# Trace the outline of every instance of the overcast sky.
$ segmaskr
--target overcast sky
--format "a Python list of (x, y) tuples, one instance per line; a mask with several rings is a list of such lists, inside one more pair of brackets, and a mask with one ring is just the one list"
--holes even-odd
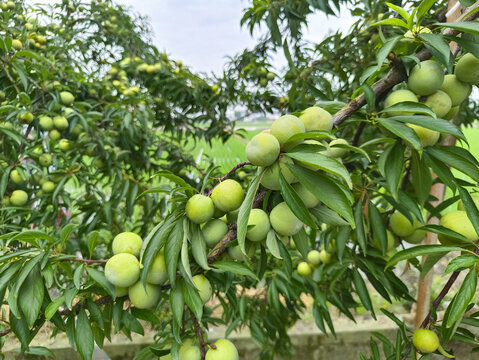
[[(136, 12), (149, 17), (154, 33), (154, 43), (160, 50), (164, 50), (175, 59), (180, 59), (194, 70), (208, 72), (212, 71), (219, 72), (226, 61), (226, 55), (235, 55), (245, 48), (254, 46), (255, 42), (246, 28), (240, 28), (240, 22), (244, 9), (250, 1), (240, 0), (115, 0), (119, 3), (131, 6)], [(317, 14), (310, 16), (309, 21), (310, 26), (307, 32), (307, 38), (318, 42), (331, 30), (342, 29), (346, 32), (354, 21), (347, 11), (342, 11), (342, 18), (328, 17), (322, 14)]]

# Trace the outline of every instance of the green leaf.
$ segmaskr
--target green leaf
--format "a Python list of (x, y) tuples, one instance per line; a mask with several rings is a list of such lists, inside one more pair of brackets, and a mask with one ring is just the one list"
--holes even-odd
[(415, 246), (398, 252), (391, 257), (388, 261), (386, 267), (390, 267), (401, 261), (426, 255), (456, 251), (463, 251), (463, 249), (459, 247), (455, 246), (431, 245), (418, 245), (420, 246)]
[(9, 240), (11, 241), (15, 241), (13, 240), (27, 242), (32, 244), (38, 246), (37, 242), (34, 240), (39, 239), (43, 239), (48, 241), (53, 244), (53, 238), (49, 235), (43, 232), (34, 230), (26, 230), (28, 231), (23, 231), (14, 236)]
[(60, 244), (65, 244), (67, 241), (70, 235), (73, 230), (77, 225), (75, 224), (67, 224), (62, 228), (60, 238)]
[(388, 249), (388, 244), (386, 228), (384, 222), (384, 220), (379, 211), (376, 207), (374, 203), (370, 201), (368, 205), (369, 211), (370, 222), (374, 236), (375, 241), (377, 241), (380, 245), (381, 250), (384, 255)]
[(20, 307), (31, 330), (36, 321), (42, 305), (44, 297), (44, 284), (42, 276), (41, 276), (38, 264), (28, 275), (20, 289), (18, 297)]
[(371, 312), (373, 318), (376, 319), (376, 318), (371, 300), (368, 289), (367, 288), (364, 280), (361, 275), (357, 269), (353, 269), (353, 283), (355, 287), (356, 292), (365, 308)]
[(469, 21), (467, 22), (459, 22), (439, 23), (435, 23), (432, 25), (439, 26), (445, 28), (451, 28), (459, 31), (476, 35), (479, 35), (479, 22), (475, 21)]
[(28, 351), (29, 346), (28, 346), (31, 340), (31, 334), (28, 328), (28, 325), (25, 319), (26, 318), (18, 318), (15, 316), (9, 316), (10, 326), (13, 332), (21, 343), (22, 350), (26, 351), (27, 349)]
[(461, 318), (464, 314), (468, 306), (474, 298), (477, 286), (477, 272), (473, 266), (462, 283), (461, 287), (456, 295), (454, 299), (449, 306), (449, 315), (447, 319), (446, 327), (449, 328), (453, 326), (455, 322)]
[(350, 199), (339, 185), (328, 176), (296, 165), (287, 165), (292, 172), (301, 184), (307, 188), (310, 192), (314, 193), (319, 200), (324, 204), (344, 218), (353, 228), (355, 227), (354, 218), (352, 212)]
[(479, 263), (479, 257), (475, 255), (471, 254), (466, 254), (454, 258), (449, 262), (444, 272), (444, 275), (449, 273), (463, 269), (468, 268), (478, 263)]
[(61, 305), (63, 305), (65, 301), (65, 297), (63, 295), (59, 297), (50, 302), (45, 310), (45, 317), (47, 321), (51, 321), (50, 320), (58, 310), (59, 309)]
[(128, 329), (133, 332), (137, 333), (141, 335), (144, 335), (144, 329), (140, 322), (129, 312), (128, 311), (124, 311), (122, 315), (122, 322), (125, 326)]
[(183, 243), (183, 225), (182, 221), (177, 221), (169, 236), (166, 244), (164, 253), (168, 276), (169, 281), (172, 286), (174, 285), (176, 280), (177, 274), (176, 275), (180, 253)]
[(185, 276), (191, 283), (193, 282), (192, 277), (189, 258), (188, 236), (189, 227), (189, 223), (188, 219), (184, 218), (183, 224), (184, 226), (183, 230), (184, 234), (183, 237), (183, 241), (181, 249), (181, 263), (183, 267)]
[(91, 267), (86, 267), (86, 270), (89, 276), (105, 289), (108, 294), (113, 297), (115, 297), (115, 289), (114, 285), (109, 282), (106, 278), (103, 272), (102, 272)]
[(44, 259), (44, 254), (40, 254), (32, 258), (28, 261), (26, 262), (15, 281), (15, 286), (12, 292), (13, 295), (17, 296), (21, 287), (26, 279), (30, 273), (40, 261)]
[(91, 360), (93, 354), (94, 346), (94, 342), (93, 333), (91, 327), (90, 322), (84, 309), (80, 309), (77, 318), (75, 330), (75, 341), (79, 354), (83, 360)]
[(469, 218), (475, 229), (478, 236), (479, 238), (479, 209), (478, 209), (476, 204), (467, 190), (466, 190), (462, 187), (458, 185), (457, 187), (466, 210), (468, 218)]
[(420, 228), (418, 229), (424, 230), (435, 233), (440, 235), (444, 235), (446, 237), (455, 239), (457, 243), (458, 242), (464, 243), (464, 245), (471, 245), (472, 241), (467, 238), (459, 233), (439, 225), (427, 225)]
[(194, 188), (190, 185), (184, 180), (180, 177), (167, 170), (162, 170), (155, 174), (153, 177), (159, 176), (167, 179), (186, 189), (191, 191), (192, 192), (196, 192), (196, 189)]
[(432, 156), (438, 160), (458, 170), (467, 175), (473, 179), (477, 182), (479, 182), (479, 169), (478, 165), (469, 158), (464, 156), (463, 152), (457, 150), (456, 146), (439, 146), (435, 147), (430, 147), (425, 150), (428, 155)]
[(190, 233), (192, 237), (191, 240), (191, 249), (193, 257), (198, 265), (202, 267), (205, 271), (210, 269), (207, 258), (207, 250), (206, 245), (203, 234), (200, 229), (199, 225), (190, 223), (191, 228), (190, 229)]
[(246, 254), (245, 245), (246, 233), (248, 229), (248, 222), (251, 209), (253, 205), (254, 199), (259, 186), (259, 184), (263, 174), (264, 169), (262, 172), (254, 177), (250, 183), (249, 187), (244, 200), (240, 207), (238, 215), (237, 224), (237, 235), (238, 243), (243, 254)]
[(410, 15), (402, 8), (391, 3), (387, 2), (386, 1), (386, 5), (390, 8), (395, 11), (400, 15), (407, 21), (409, 20)]
[(367, 242), (367, 237), (365, 227), (365, 221), (363, 211), (363, 204), (361, 199), (355, 204), (354, 216), (356, 227), (355, 231), (356, 233), (358, 242), (361, 248), (363, 253), (366, 254)]
[(182, 325), (182, 321), (184, 309), (184, 301), (182, 293), (182, 287), (178, 285), (171, 287), (170, 296), (170, 306), (173, 316), (173, 332), (175, 337), (180, 342), (181, 340), (179, 336), (179, 332)]
[(349, 226), (341, 226), (336, 237), (336, 249), (340, 262), (342, 262), (343, 253), (347, 243), (350, 239), (351, 230)]
[(252, 278), (256, 280), (259, 280), (255, 273), (250, 269), (247, 265), (233, 261), (224, 260), (220, 260), (213, 263), (214, 271), (219, 272), (225, 272), (225, 271), (233, 273), (239, 275), (247, 276)]
[(266, 241), (266, 245), (271, 254), (278, 259), (282, 259), (278, 242), (279, 241), (281, 241), (276, 238), (275, 232), (271, 228), (267, 235)]
[(465, 141), (467, 141), (463, 133), (457, 126), (450, 122), (443, 119), (430, 117), (421, 115), (411, 115), (407, 116), (395, 116), (388, 119), (400, 122), (413, 124), (427, 128), (433, 130), (452, 135)]
[(297, 250), (299, 251), (303, 258), (307, 259), (307, 255), (310, 248), (309, 243), (309, 238), (304, 229), (303, 227), (299, 232), (292, 236)]
[(420, 204), (424, 205), (428, 198), (432, 185), (432, 176), (429, 168), (426, 163), (425, 159), (419, 155), (418, 151), (413, 151), (411, 157), (411, 180), (416, 196), (418, 199)]
[(453, 61), (454, 56), (453, 55), (448, 44), (444, 39), (442, 35), (438, 34), (426, 33), (422, 33), (418, 36), (425, 41), (425, 45), (428, 50), (434, 55), (434, 57), (444, 65), (445, 65), (449, 73), (452, 73)]
[(392, 195), (396, 198), (400, 186), (402, 181), (404, 168), (404, 146), (399, 140), (389, 153), (387, 159), (387, 165), (385, 169), (386, 182)]
[(361, 87), (366, 98), (367, 104), (369, 111), (374, 111), (375, 107), (376, 99), (376, 95), (371, 87), (371, 86), (366, 83), (363, 83)]
[(320, 204), (314, 208), (310, 208), (309, 210), (318, 220), (320, 222), (330, 225), (344, 226), (348, 225), (348, 222), (347, 222), (337, 214), (337, 213), (325, 206)]
[(421, 103), (406, 101), (405, 102), (401, 102), (393, 105), (378, 112), (381, 113), (396, 112), (401, 112), (406, 113), (403, 115), (412, 114), (410, 113), (423, 114), (428, 115), (436, 119), (436, 114), (432, 111), (430, 107)]
[(197, 289), (185, 281), (181, 282), (182, 289), (182, 293), (184, 301), (194, 314), (198, 321), (201, 321), (203, 314), (203, 303)]
[(412, 146), (414, 149), (418, 150), (422, 149), (422, 146), (420, 140), (415, 131), (411, 128), (399, 122), (394, 120), (394, 118), (377, 118), (377, 122), (383, 127), (402, 139)]
[[(403, 37), (401, 36), (396, 36), (396, 37), (388, 39), (379, 50), (376, 54), (376, 59), (378, 64), (377, 67), (378, 71), (381, 68), (384, 62), (387, 58), (396, 45), (398, 41)], [(402, 21), (403, 20), (397, 19), (387, 19), (389, 20), (385, 20), (385, 22), (392, 22), (396, 23), (391, 25), (398, 25), (407, 28), (407, 24)]]
[(280, 171), (280, 179), (281, 193), (286, 203), (291, 210), (296, 216), (300, 220), (304, 223), (313, 228), (318, 228), (312, 217), (309, 211), (304, 204), (299, 196), (292, 187), (286, 180)]
[(427, 13), (436, 2), (436, 0), (423, 0), (417, 9), (416, 18), (420, 24), (420, 19)]
[[(409, 29), (408, 25), (402, 20), (395, 18), (391, 18), (389, 19), (381, 20), (381, 21), (374, 23), (370, 26), (389, 25), (398, 26), (402, 27), (406, 29)], [(393, 45), (391, 49), (394, 47)]]
[(352, 188), (352, 184), (351, 179), (349, 173), (345, 167), (338, 161), (327, 156), (319, 153), (303, 152), (295, 152), (293, 148), (294, 151), (288, 152), (288, 156), (300, 162), (319, 169), (337, 176), (343, 179), (348, 184), (349, 188)]

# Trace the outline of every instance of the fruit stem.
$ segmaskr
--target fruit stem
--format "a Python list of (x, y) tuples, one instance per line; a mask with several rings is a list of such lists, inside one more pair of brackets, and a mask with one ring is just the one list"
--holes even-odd
[(438, 350), (442, 355), (448, 358), (455, 358), (455, 356), (448, 353), (447, 353), (441, 345), (439, 345)]

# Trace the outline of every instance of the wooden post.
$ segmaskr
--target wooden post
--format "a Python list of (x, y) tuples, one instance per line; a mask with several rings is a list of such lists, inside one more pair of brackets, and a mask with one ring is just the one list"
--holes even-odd
[[(430, 308), (431, 290), (432, 279), (434, 272), (432, 268), (422, 280), (420, 273), (418, 283), (418, 292), (416, 305), (415, 324), (415, 328), (419, 327), (428, 313)], [(458, 0), (449, 0), (447, 22), (452, 22), (458, 19), (461, 14), (462, 6), (458, 5)], [(444, 199), (445, 192), (446, 188), (444, 184), (437, 183), (432, 186), (430, 194), (439, 200), (430, 203), (435, 207), (441, 203)], [(423, 243), (426, 244), (433, 244), (437, 243), (437, 234), (428, 232), (426, 238)], [(451, 136), (447, 136), (442, 143), (444, 145), (455, 145), (456, 139)], [(428, 222), (428, 224), (438, 225), (439, 219), (433, 216)], [(428, 256), (423, 256), (422, 262), (423, 264)], [(452, 51), (455, 44), (451, 43), (450, 46)]]

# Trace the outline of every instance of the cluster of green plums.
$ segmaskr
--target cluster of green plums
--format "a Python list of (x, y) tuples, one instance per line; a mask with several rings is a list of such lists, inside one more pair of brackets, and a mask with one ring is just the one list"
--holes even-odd
[[(472, 90), (473, 85), (479, 86), (479, 59), (469, 52), (460, 58), (455, 67), (453, 74), (444, 75), (444, 70), (440, 63), (434, 60), (429, 60), (423, 61), (412, 68), (407, 83), (407, 89), (399, 89), (391, 92), (386, 98), (384, 102), (384, 108), (388, 108), (396, 104), (404, 102), (420, 102), (428, 106), (435, 114), (439, 118), (450, 120), (459, 112), (460, 106), (469, 96)], [(440, 138), (440, 132), (422, 127), (414, 124), (408, 124), (417, 134), (423, 146), (431, 146), (437, 143)], [(387, 116), (393, 116), (408, 115), (408, 113), (396, 111), (387, 112)]]

